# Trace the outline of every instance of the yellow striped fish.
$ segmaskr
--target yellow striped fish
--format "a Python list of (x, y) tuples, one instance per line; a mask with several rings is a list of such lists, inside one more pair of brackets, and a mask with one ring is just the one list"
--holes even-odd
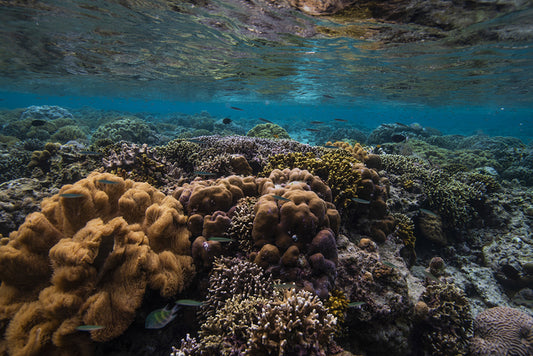
[(172, 309), (167, 309), (167, 307), (160, 309), (155, 310), (148, 315), (145, 321), (145, 329), (160, 329), (164, 327), (174, 319), (179, 308), (179, 305), (175, 305)]

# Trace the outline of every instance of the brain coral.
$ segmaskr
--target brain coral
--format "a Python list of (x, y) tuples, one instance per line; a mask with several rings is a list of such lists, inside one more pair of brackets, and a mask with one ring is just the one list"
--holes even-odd
[(157, 290), (165, 298), (183, 290), (194, 275), (186, 217), (179, 201), (160, 192), (146, 183), (138, 183), (108, 174), (94, 173), (75, 184), (63, 186), (58, 194), (42, 201), (42, 211), (30, 214), (18, 230), (12, 233), (7, 244), (0, 246), (0, 318), (7, 327), (1, 346), (12, 355), (45, 354), (74, 354), (81, 344), (90, 344), (89, 336), (75, 330), (82, 325), (100, 325), (103, 329), (91, 331), (90, 338), (95, 341), (107, 341), (123, 333), (133, 320), (147, 287)]
[(500, 356), (509, 355), (520, 356), (533, 355), (533, 318), (520, 310), (506, 307), (495, 307), (484, 311), (478, 315), (474, 322), (474, 336), (470, 342), (470, 351), (472, 356), (489, 356), (487, 355)]

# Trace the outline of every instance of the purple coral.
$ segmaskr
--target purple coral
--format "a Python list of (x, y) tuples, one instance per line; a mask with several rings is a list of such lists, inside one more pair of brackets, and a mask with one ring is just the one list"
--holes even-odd
[(533, 355), (533, 318), (520, 310), (506, 307), (495, 307), (484, 311), (478, 315), (474, 322), (474, 336), (470, 342), (470, 351), (472, 356), (504, 356), (508, 355), (521, 356)]

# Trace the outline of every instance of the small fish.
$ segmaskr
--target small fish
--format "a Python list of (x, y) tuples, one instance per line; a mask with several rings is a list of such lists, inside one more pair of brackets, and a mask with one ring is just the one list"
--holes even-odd
[(312, 132), (318, 132), (322, 131), (320, 129), (306, 128), (305, 130)]
[(74, 193), (64, 193), (59, 195), (59, 196), (63, 198), (78, 198), (86, 196), (84, 194)]
[(230, 110), (231, 109), (239, 111), (245, 111), (243, 109), (238, 107), (230, 106)]
[(197, 307), (202, 305), (203, 303), (202, 301), (198, 301), (189, 299), (183, 299), (176, 301), (177, 306), (178, 305), (189, 306)]
[(324, 122), (320, 121), (311, 121), (310, 124), (315, 125), (319, 125), (324, 124)]
[(339, 147), (331, 145), (325, 145), (322, 147), (327, 148), (334, 149), (338, 149)]
[(259, 117), (258, 119), (266, 123), (271, 123), (272, 125), (273, 122), (269, 120)]
[(427, 209), (421, 208), (420, 207), (419, 211), (425, 214), (429, 215), (433, 217), (438, 217), (438, 214), (435, 213)]
[(96, 325), (82, 325), (77, 327), (76, 326), (76, 330), (81, 331), (88, 331), (99, 330), (104, 328), (104, 326)]
[(441, 281), (435, 276), (429, 272), (428, 272), (424, 270), (423, 272), (424, 276), (438, 283), (441, 283)]
[(352, 198), (351, 200), (357, 203), (366, 204), (370, 204), (370, 201), (368, 200), (363, 199), (359, 198)]
[(340, 122), (349, 122), (347, 120), (343, 119), (336, 118), (333, 120)]
[(155, 310), (150, 313), (147, 317), (145, 321), (145, 329), (160, 329), (164, 327), (176, 317), (176, 313), (180, 306), (176, 305), (171, 309), (167, 309), (167, 307), (160, 309)]
[(407, 136), (406, 136), (402, 134), (395, 134), (391, 136), (392, 141), (396, 143), (399, 143), (407, 140)]
[(229, 118), (225, 118), (222, 120), (223, 124), (226, 124), (227, 125), (231, 123), (233, 121)]
[(334, 97), (330, 95), (326, 94), (324, 94), (323, 97), (327, 99), (334, 99)]
[(411, 128), (409, 126), (399, 122), (395, 122), (396, 125), (407, 128)]
[(208, 241), (227, 242), (230, 242), (235, 241), (231, 238), (223, 237), (212, 237), (208, 238)]
[(45, 120), (39, 119), (35, 119), (31, 121), (31, 125), (34, 126), (42, 126), (46, 124), (48, 122)]
[(399, 268), (397, 266), (387, 261), (382, 261), (383, 264), (391, 268), (395, 269)]
[(211, 172), (201, 171), (194, 171), (193, 173), (194, 175), (205, 176), (215, 176), (216, 174)]
[(273, 198), (278, 200), (285, 201), (291, 201), (290, 199), (277, 195), (272, 195)]
[(291, 283), (277, 283), (273, 285), (273, 288), (276, 289), (280, 290), (287, 289), (297, 288), (297, 286), (295, 284)]
[(101, 179), (97, 181), (102, 184), (107, 184), (112, 185), (120, 183), (118, 182), (105, 179)]
[(273, 134), (273, 137), (277, 139), (278, 137), (279, 139), (279, 135), (277, 134)]
[(199, 144), (204, 142), (203, 141), (196, 139), (189, 139), (186, 141), (192, 142), (190, 143), (195, 143)]
[(356, 307), (361, 306), (367, 303), (363, 302), (351, 302), (348, 304), (348, 308)]
[(102, 153), (94, 151), (89, 151), (85, 150), (83, 151), (78, 152), (83, 155), (99, 155)]

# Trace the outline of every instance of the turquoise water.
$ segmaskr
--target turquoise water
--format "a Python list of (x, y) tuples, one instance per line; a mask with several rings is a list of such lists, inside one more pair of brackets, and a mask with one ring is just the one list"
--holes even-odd
[[(417, 123), (439, 129), (444, 133), (465, 134), (512, 135), (528, 142), (533, 136), (533, 78), (533, 47), (529, 35), (532, 10), (527, 4), (520, 10), (471, 26), (443, 39), (405, 43), (369, 38), (368, 33), (384, 26), (406, 27), (406, 31), (418, 31), (416, 27), (375, 21), (361, 21), (347, 24), (359, 27), (360, 37), (324, 36), (316, 30), (322, 26), (338, 29), (343, 26), (329, 18), (308, 16), (289, 8), (271, 8), (267, 3), (234, 0), (225, 2), (213, 1), (206, 5), (181, 2), (163, 2), (47, 1), (31, 7), (4, 6), (0, 11), (2, 50), (0, 54), (0, 107), (15, 108), (37, 105), (58, 105), (70, 108), (85, 106), (134, 112), (168, 113), (173, 112), (193, 113), (207, 111), (214, 116), (238, 117), (253, 120), (262, 117), (278, 123), (295, 120), (347, 119), (353, 126), (371, 129), (385, 122)], [(498, 31), (510, 24), (523, 27), (521, 32), (512, 32), (503, 40), (481, 39), (479, 33)], [(230, 106), (242, 107), (242, 112), (231, 111)]]

